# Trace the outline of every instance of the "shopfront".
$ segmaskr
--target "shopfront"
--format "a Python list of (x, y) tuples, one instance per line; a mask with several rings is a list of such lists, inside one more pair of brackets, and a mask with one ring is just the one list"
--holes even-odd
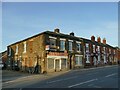
[(55, 72), (60, 71), (67, 70), (68, 64), (67, 66), (68, 61), (68, 57), (67, 53), (51, 52), (49, 52), (49, 54), (47, 56), (47, 72)]

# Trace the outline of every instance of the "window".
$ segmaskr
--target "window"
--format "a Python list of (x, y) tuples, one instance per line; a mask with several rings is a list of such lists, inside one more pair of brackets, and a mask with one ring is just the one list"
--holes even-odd
[(111, 49), (109, 49), (109, 53), (111, 54)]
[(8, 56), (11, 56), (11, 47), (8, 47)]
[(83, 66), (82, 65), (82, 56), (75, 56), (75, 65)]
[(54, 39), (50, 38), (50, 47), (56, 47), (56, 39)]
[(97, 46), (98, 50), (99, 53), (100, 51), (100, 46)]
[(24, 49), (23, 53), (26, 53), (26, 42), (22, 43), (24, 44)]
[(76, 45), (77, 52), (80, 52), (81, 50), (81, 46), (80, 42), (77, 42)]
[(63, 51), (65, 50), (65, 41), (64, 40), (60, 40), (60, 50)]
[(95, 45), (93, 45), (93, 51), (95, 54)]
[(18, 45), (16, 45), (16, 53), (14, 54), (18, 54)]
[(87, 42), (86, 47), (86, 52), (89, 52), (89, 44)]
[(72, 41), (69, 41), (69, 51), (72, 51)]
[(106, 52), (106, 48), (104, 47), (103, 46), (104, 54)]
[(61, 60), (61, 69), (66, 69), (67, 67), (67, 59), (63, 58)]
[(116, 51), (114, 49), (114, 54), (116, 54)]
[(48, 58), (48, 69), (54, 69), (54, 59), (52, 58)]

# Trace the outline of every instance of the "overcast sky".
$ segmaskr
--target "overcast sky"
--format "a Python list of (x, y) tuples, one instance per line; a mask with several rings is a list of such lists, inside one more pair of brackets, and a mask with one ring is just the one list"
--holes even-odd
[(66, 2), (60, 3), (43, 3), (39, 2), (33, 3), (34, 2), (28, 3), (22, 2), (24, 3), (12, 3), (4, 2), (2, 5), (2, 51), (6, 50), (6, 46), (13, 43), (26, 38), (42, 32), (48, 30), (52, 31), (56, 28), (59, 28), (61, 33), (69, 34), (70, 32), (74, 32), (75, 34), (75, 36), (83, 37), (89, 39), (93, 34), (96, 38), (99, 36), (100, 36), (102, 40), (105, 37), (107, 41), (107, 43), (113, 46), (118, 46), (118, 3), (116, 2), (102, 2), (104, 3), (96, 2), (90, 2), (68, 3), (64, 3)]

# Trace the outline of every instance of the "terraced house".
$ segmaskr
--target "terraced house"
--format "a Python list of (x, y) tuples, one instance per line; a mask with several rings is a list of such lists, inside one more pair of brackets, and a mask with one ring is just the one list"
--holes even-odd
[(12, 44), (7, 47), (8, 56), (6, 57), (8, 58), (6, 64), (7, 62), (7, 69), (17, 70), (24, 71), (32, 73), (34, 72), (39, 73), (51, 72), (60, 71), (78, 68), (83, 68), (87, 66), (95, 66), (100, 65), (117, 63), (117, 49), (107, 44), (106, 43), (106, 39), (103, 39), (103, 42), (101, 42), (101, 38), (99, 36), (95, 42), (95, 37), (93, 36), (92, 35), (91, 40), (79, 37), (76, 37), (73, 32), (69, 34), (63, 34), (62, 32), (61, 34), (59, 29), (55, 29), (54, 32), (48, 31), (43, 32), (34, 36), (30, 37), (26, 39)]

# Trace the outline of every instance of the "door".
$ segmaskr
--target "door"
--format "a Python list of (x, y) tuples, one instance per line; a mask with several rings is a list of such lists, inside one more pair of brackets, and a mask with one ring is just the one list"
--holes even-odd
[(60, 60), (59, 59), (55, 59), (55, 71), (60, 71)]

